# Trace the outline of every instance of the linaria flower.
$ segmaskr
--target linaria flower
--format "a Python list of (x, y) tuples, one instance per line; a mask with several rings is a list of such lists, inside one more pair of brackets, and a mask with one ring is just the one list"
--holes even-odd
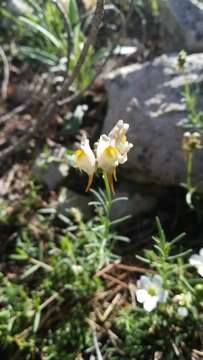
[(127, 140), (126, 134), (129, 128), (129, 124), (123, 122), (123, 120), (119, 120), (118, 122), (108, 135), (110, 139), (114, 141), (115, 145), (119, 152), (119, 164), (123, 164), (124, 163), (127, 161), (127, 155), (129, 151), (133, 146), (133, 144), (129, 143)]
[(94, 174), (96, 169), (96, 159), (94, 154), (91, 148), (90, 149), (89, 141), (85, 135), (82, 138), (81, 143), (79, 149), (76, 150), (74, 157), (75, 166), (77, 167), (88, 174), (88, 183), (86, 189), (86, 191), (88, 191), (92, 183)]
[(127, 160), (127, 155), (129, 151), (133, 146), (133, 144), (129, 143), (127, 140), (126, 134), (128, 130), (129, 125), (125, 123), (120, 119), (115, 126), (111, 131), (108, 136), (104, 135), (101, 136), (96, 144), (96, 155), (98, 163), (98, 167), (102, 169), (107, 174), (112, 191), (114, 192), (113, 181), (113, 177), (116, 181), (116, 167), (120, 164), (124, 164)]
[(99, 169), (100, 168), (107, 174), (110, 185), (113, 192), (114, 192), (113, 183), (113, 175), (115, 180), (116, 180), (116, 167), (118, 166), (119, 162), (119, 157), (120, 155), (118, 150), (113, 140), (111, 142), (111, 140), (108, 136), (104, 135), (102, 135), (99, 139), (98, 143), (94, 144), (96, 145), (96, 154), (98, 165)]
[(137, 288), (136, 293), (137, 301), (143, 304), (144, 309), (149, 312), (156, 308), (157, 304), (166, 302), (167, 296), (168, 296), (168, 292), (164, 289), (163, 288), (163, 281), (160, 275), (155, 275), (151, 278), (146, 276), (141, 276), (140, 280), (137, 281)]
[(196, 267), (197, 271), (200, 275), (201, 276), (203, 277), (203, 248), (201, 248), (199, 254), (198, 256), (198, 254), (194, 254), (189, 258), (189, 262), (192, 266)]
[(89, 140), (84, 136), (83, 136), (79, 149), (75, 152), (74, 159), (75, 166), (88, 174), (89, 178), (87, 186), (86, 191), (90, 188), (91, 184), (92, 184), (93, 176), (97, 168), (101, 169), (107, 175), (112, 192), (114, 192), (113, 179), (116, 181), (116, 167), (120, 164), (124, 164), (127, 160), (127, 155), (129, 151), (133, 146), (132, 144), (127, 141), (126, 133), (128, 132), (129, 125), (125, 123), (120, 119), (118, 122), (108, 135), (101, 135), (97, 143), (95, 143), (95, 150), (96, 158), (89, 145)]

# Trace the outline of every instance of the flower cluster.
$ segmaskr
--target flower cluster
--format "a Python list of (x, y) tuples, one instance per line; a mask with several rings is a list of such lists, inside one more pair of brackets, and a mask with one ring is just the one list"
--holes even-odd
[(116, 167), (120, 164), (124, 164), (127, 160), (127, 155), (129, 151), (133, 146), (132, 144), (127, 141), (126, 133), (128, 132), (129, 125), (125, 123), (120, 119), (118, 122), (108, 135), (101, 135), (97, 143), (95, 143), (94, 152), (90, 146), (89, 141), (85, 135), (83, 135), (80, 146), (76, 151), (74, 157), (74, 163), (76, 167), (88, 174), (88, 183), (86, 189), (88, 191), (92, 183), (94, 175), (97, 169), (101, 169), (107, 175), (112, 192), (114, 192), (113, 179), (116, 180)]

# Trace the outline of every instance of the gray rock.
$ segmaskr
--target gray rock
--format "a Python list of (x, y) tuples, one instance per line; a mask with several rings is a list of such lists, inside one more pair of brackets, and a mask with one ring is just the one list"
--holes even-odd
[(111, 214), (111, 219), (116, 220), (129, 215), (133, 217), (137, 217), (144, 214), (148, 213), (155, 209), (157, 203), (157, 199), (160, 195), (161, 189), (156, 189), (156, 192), (152, 191), (149, 192), (148, 186), (144, 185), (140, 186), (131, 181), (126, 181), (122, 178), (120, 182), (118, 178), (118, 184), (116, 187), (116, 191), (115, 198), (126, 198), (126, 200), (121, 200), (113, 204)]
[[(93, 214), (93, 207), (88, 205), (91, 200), (91, 198), (90, 194), (83, 195), (79, 193), (69, 189), (66, 189), (66, 200), (61, 204), (60, 205), (60, 212), (65, 215), (67, 215), (67, 213), (73, 217), (77, 218), (81, 216), (81, 218), (90, 219)], [(76, 211), (79, 210), (79, 213)]]
[(43, 152), (40, 155), (36, 160), (34, 165), (32, 168), (32, 172), (34, 176), (38, 182), (44, 184), (49, 190), (53, 190), (57, 188), (62, 182), (69, 172), (70, 164), (68, 156), (66, 154), (66, 148), (61, 146), (62, 145), (57, 144), (55, 148), (51, 149), (47, 149)]
[(203, 2), (200, 0), (157, 0), (160, 8), (160, 19), (162, 36), (163, 46), (165, 51), (169, 52), (174, 51), (178, 51), (184, 48), (185, 49), (190, 52), (201, 52), (203, 49)]
[(32, 170), (34, 175), (38, 181), (40, 183), (44, 184), (49, 190), (53, 190), (55, 189), (60, 185), (64, 178), (62, 174), (59, 169), (59, 163), (57, 162), (52, 162), (46, 167), (42, 167), (34, 166)]
[[(108, 100), (109, 106), (107, 115), (104, 124), (103, 133), (107, 133), (115, 124), (120, 119), (122, 119), (130, 124), (129, 139), (134, 145), (130, 152), (128, 162), (121, 166), (120, 170), (125, 178), (144, 183), (151, 183), (165, 185), (178, 185), (186, 181), (186, 165), (182, 149), (182, 136), (186, 129), (177, 125), (188, 118), (185, 104), (182, 100), (182, 93), (186, 77), (188, 84), (197, 84), (201, 85), (203, 78), (203, 54), (189, 56), (187, 62), (187, 72), (185, 75), (177, 71), (176, 64), (176, 56), (162, 56), (151, 62), (146, 63), (142, 65), (138, 64), (125, 67), (109, 74), (105, 81), (108, 94)], [(200, 191), (203, 191), (203, 150), (197, 150), (194, 156), (193, 177), (193, 181)], [(203, 104), (203, 97), (201, 94), (200, 103)]]

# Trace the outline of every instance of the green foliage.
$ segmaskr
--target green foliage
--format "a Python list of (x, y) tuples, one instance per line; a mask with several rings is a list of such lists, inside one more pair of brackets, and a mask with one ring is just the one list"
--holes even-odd
[(199, 108), (199, 88), (193, 89), (186, 81), (183, 94), (185, 100), (186, 106), (188, 113), (188, 121), (184, 126), (188, 128), (194, 128), (201, 132), (203, 131), (203, 113)]
[(121, 311), (120, 315), (116, 322), (116, 326), (117, 332), (123, 341), (123, 348), (125, 355), (124, 357), (118, 355), (113, 358), (116, 359), (123, 359), (127, 358), (132, 359), (150, 359), (154, 357), (156, 353), (160, 353), (162, 359), (171, 360), (180, 359), (191, 359), (191, 350), (200, 342), (199, 335), (202, 323), (202, 318), (200, 319), (197, 314), (186, 319), (180, 319), (175, 312), (171, 312), (171, 309), (165, 310), (158, 310), (153, 313), (147, 313), (142, 309), (134, 309), (130, 306)]
[[(14, 55), (21, 59), (30, 59), (48, 65), (50, 73), (54, 76), (54, 82), (58, 81), (62, 81), (67, 72), (71, 73), (79, 57), (83, 46), (86, 40), (86, 36), (80, 23), (80, 15), (76, 0), (69, 1), (69, 6), (67, 11), (61, 7), (61, 12), (54, 0), (46, 0), (43, 2), (30, 0), (28, 3), (29, 7), (27, 12), (17, 15), (7, 8), (6, 3), (0, 4), (0, 16), (4, 19), (6, 34), (2, 39), (2, 42), (8, 42), (16, 44)], [(95, 55), (91, 46), (85, 62), (76, 81), (76, 88), (83, 89), (89, 84), (95, 73), (93, 68), (96, 60), (103, 54), (99, 52)]]
[(179, 125), (189, 129), (191, 128), (198, 131), (202, 132), (203, 128), (203, 112), (200, 110), (199, 97), (200, 90), (198, 85), (194, 86), (188, 83), (187, 76), (188, 70), (189, 72), (189, 68), (187, 65), (187, 53), (183, 50), (181, 50), (178, 55), (177, 60), (177, 64), (179, 71), (183, 74), (185, 78), (183, 92), (183, 99), (184, 99), (188, 115), (187, 119), (180, 122)]
[(79, 10), (77, 4), (78, 3), (74, 0), (70, 0), (69, 3), (69, 8), (68, 12), (70, 21), (70, 23), (74, 26), (79, 23), (80, 18), (79, 14)]
[[(24, 231), (19, 238), (15, 252), (9, 259), (20, 262), (20, 273), (10, 280), (2, 274), (2, 280), (0, 293), (2, 310), (0, 312), (0, 339), (1, 347), (6, 354), (14, 350), (16, 344), (18, 351), (22, 354), (31, 354), (36, 357), (39, 347), (42, 354), (48, 358), (54, 358), (54, 352), (65, 356), (65, 359), (73, 359), (75, 353), (89, 343), (86, 340), (88, 336), (88, 327), (85, 319), (91, 309), (90, 300), (98, 286), (100, 285), (97, 279), (93, 278), (95, 267), (83, 256), (87, 253), (85, 240), (81, 234), (73, 240), (68, 233), (58, 240), (58, 244), (48, 240), (44, 241), (36, 242), (27, 231)], [(65, 353), (65, 349), (69, 349), (69, 353)], [(25, 359), (29, 359), (29, 355), (25, 355)]]
[[(96, 199), (89, 205), (95, 206), (96, 214), (90, 221), (84, 223), (82, 215), (79, 210), (74, 208), (61, 212), (59, 203), (46, 209), (35, 210), (34, 230), (30, 224), (18, 226), (18, 237), (15, 249), (10, 253), (7, 265), (7, 271), (3, 271), (0, 275), (1, 284), (0, 293), (0, 347), (4, 358), (31, 359), (41, 357), (55, 360), (62, 356), (66, 360), (75, 360), (77, 355), (86, 349), (92, 347), (92, 333), (87, 320), (93, 310), (92, 305), (92, 300), (96, 291), (103, 290), (104, 284), (95, 275), (96, 271), (109, 264), (120, 259), (113, 252), (115, 242), (126, 239), (113, 233), (112, 225), (125, 219), (119, 219), (111, 222), (110, 213), (113, 203), (120, 200), (113, 198), (106, 178), (104, 178), (106, 190), (92, 191)], [(144, 257), (137, 257), (146, 263), (149, 268), (162, 277), (164, 289), (168, 292), (167, 302), (159, 303), (152, 312), (148, 312), (139, 305), (134, 306), (130, 303), (118, 310), (115, 317), (112, 317), (114, 331), (122, 342), (123, 355), (117, 351), (117, 347), (107, 346), (106, 351), (113, 360), (153, 358), (158, 351), (163, 359), (170, 360), (178, 358), (179, 354), (185, 359), (190, 359), (192, 350), (200, 345), (200, 336), (203, 323), (202, 311), (203, 305), (203, 283), (195, 274), (189, 271), (188, 257), (190, 250), (177, 252), (176, 244), (183, 238), (184, 233), (169, 242), (159, 220), (157, 218), (158, 233), (154, 238), (154, 247), (144, 251)], [(32, 208), (37, 195), (38, 189), (32, 184), (32, 191), (22, 204)], [(179, 311), (181, 306), (187, 309), (187, 317), (182, 317)], [(184, 296), (184, 304), (180, 303), (180, 294)]]
[(29, 56), (34, 59), (53, 65), (62, 54), (64, 54), (66, 50), (66, 41), (64, 31), (64, 25), (57, 7), (50, 1), (45, 1), (43, 5), (38, 2), (28, 1), (29, 9), (26, 13), (18, 14), (17, 15), (10, 10), (3, 4), (0, 9), (2, 16), (5, 20), (5, 29), (10, 25), (10, 40), (15, 41), (19, 46), (19, 55)]
[[(96, 208), (97, 214), (91, 221), (85, 223), (79, 210), (74, 208), (61, 212), (59, 207), (36, 210), (35, 223), (40, 234), (34, 232), (32, 226), (20, 226), (15, 251), (9, 255), (7, 266), (15, 267), (14, 273), (1, 273), (0, 299), (1, 304), (0, 315), (0, 345), (4, 356), (14, 356), (25, 359), (35, 358), (39, 355), (47, 359), (57, 359), (61, 357), (68, 360), (75, 359), (78, 352), (92, 344), (90, 329), (86, 320), (92, 309), (91, 301), (96, 290), (102, 287), (101, 281), (94, 275), (97, 270), (113, 261), (118, 260), (117, 256), (112, 253), (114, 243), (117, 239), (110, 229), (112, 222), (106, 218), (109, 213), (110, 199), (102, 192), (94, 192), (96, 200), (93, 204)], [(37, 188), (32, 186), (32, 190), (22, 205), (33, 207), (33, 201), (37, 195)], [(62, 230), (58, 233), (53, 230), (58, 224)]]
[[(145, 359), (154, 358), (155, 353), (160, 353), (160, 359), (172, 360), (177, 358), (190, 359), (192, 350), (200, 345), (200, 335), (203, 324), (202, 307), (202, 283), (201, 279), (193, 277), (188, 272), (188, 264), (186, 260), (189, 250), (175, 255), (171, 253), (176, 243), (182, 238), (184, 234), (182, 234), (170, 242), (167, 241), (165, 234), (158, 219), (157, 218), (158, 231), (158, 235), (153, 238), (155, 243), (153, 250), (145, 250), (145, 258), (137, 257), (146, 263), (160, 275), (164, 282), (164, 287), (168, 292), (168, 297), (166, 303), (159, 304), (152, 312), (148, 312), (138, 306), (134, 307), (130, 305), (122, 309), (114, 324), (116, 333), (122, 341), (122, 348), (124, 351), (124, 356), (118, 355), (115, 350), (112, 350), (112, 359)], [(185, 299), (189, 299), (187, 306), (188, 315), (184, 317), (180, 315), (178, 302), (179, 294), (184, 294)]]
[(175, 238), (171, 242), (167, 241), (165, 233), (162, 227), (158, 218), (157, 219), (158, 235), (153, 237), (154, 243), (153, 250), (144, 250), (145, 256), (144, 258), (138, 256), (136, 257), (148, 264), (159, 273), (164, 280), (168, 283), (168, 279), (174, 276), (175, 280), (178, 275), (178, 281), (175, 282), (177, 285), (179, 280), (181, 282), (184, 270), (181, 275), (181, 269), (184, 269), (183, 262), (184, 257), (189, 255), (191, 252), (191, 250), (187, 250), (183, 252), (173, 255), (172, 252), (174, 245), (184, 237), (185, 233), (181, 234)]

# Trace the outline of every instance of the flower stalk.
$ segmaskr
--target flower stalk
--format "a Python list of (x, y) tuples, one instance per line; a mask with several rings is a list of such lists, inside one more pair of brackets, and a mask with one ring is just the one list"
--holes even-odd
[(192, 188), (193, 190), (192, 180), (192, 176), (193, 160), (193, 153), (192, 151), (188, 153), (187, 162), (187, 188), (188, 192), (191, 192)]
[(106, 193), (108, 202), (107, 204), (107, 208), (110, 213), (112, 202), (112, 195), (110, 186), (108, 177), (106, 172), (104, 172), (102, 177), (103, 177)]

